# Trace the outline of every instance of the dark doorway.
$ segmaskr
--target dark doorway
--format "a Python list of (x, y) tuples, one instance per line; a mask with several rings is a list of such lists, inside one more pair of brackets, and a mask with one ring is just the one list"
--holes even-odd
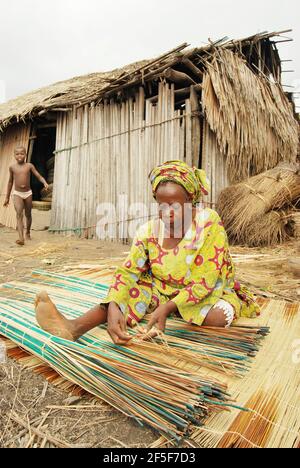
[[(34, 139), (33, 149), (30, 162), (35, 166), (37, 170), (46, 180), (50, 186), (50, 190), (46, 196), (51, 198), (52, 194), (53, 182), (54, 177), (55, 155), (54, 153), (56, 144), (56, 126), (52, 124), (44, 124), (37, 126)], [(43, 191), (43, 186), (36, 178), (32, 176), (31, 185), (33, 193), (33, 201), (40, 201), (46, 197)]]

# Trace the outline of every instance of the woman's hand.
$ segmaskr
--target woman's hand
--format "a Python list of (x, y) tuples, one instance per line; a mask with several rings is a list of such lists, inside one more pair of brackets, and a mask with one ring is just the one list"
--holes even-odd
[(120, 345), (127, 345), (132, 338), (126, 331), (126, 320), (118, 305), (114, 302), (110, 302), (108, 309), (108, 313), (107, 320), (108, 326), (107, 331), (115, 344)]
[[(159, 334), (158, 332), (165, 332), (167, 318), (173, 313), (177, 312), (177, 308), (176, 304), (171, 301), (166, 304), (160, 306), (150, 315), (150, 319), (147, 326), (147, 333), (141, 337), (143, 341), (148, 340), (154, 338)], [(154, 327), (158, 331), (153, 330)]]
[(4, 202), (3, 207), (8, 207), (9, 205), (9, 198), (6, 198)]

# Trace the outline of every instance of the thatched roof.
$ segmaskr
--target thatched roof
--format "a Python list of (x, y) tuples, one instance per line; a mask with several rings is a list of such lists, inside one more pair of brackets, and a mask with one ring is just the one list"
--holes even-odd
[(235, 182), (246, 179), (249, 174), (259, 174), (265, 170), (273, 168), (281, 161), (294, 161), (297, 153), (299, 127), (293, 115), (292, 107), (280, 86), (262, 76), (255, 76), (245, 62), (237, 55), (228, 50), (220, 50), (218, 54), (207, 67), (202, 84), (202, 105), (211, 130), (215, 133), (221, 153), (225, 155), (231, 182)]
[(81, 102), (86, 100), (89, 96), (99, 96), (103, 88), (104, 88), (125, 73), (132, 73), (149, 62), (145, 60), (144, 61), (136, 62), (120, 69), (116, 69), (110, 72), (96, 73), (75, 77), (68, 80), (58, 82), (49, 86), (41, 88), (26, 94), (0, 105), (0, 128), (8, 126), (13, 121), (17, 121), (24, 120), (29, 117), (37, 115), (40, 111), (62, 108), (67, 108), (74, 105), (80, 105)]
[[(208, 46), (187, 50), (188, 44), (184, 44), (153, 60), (148, 60), (137, 62), (120, 69), (102, 73), (95, 73), (70, 79), (34, 91), (12, 100), (0, 106), (0, 131), (13, 123), (32, 118), (44, 112), (71, 108), (116, 95), (125, 89), (154, 79), (158, 77), (169, 68), (177, 65), (187, 60), (198, 65), (207, 61), (220, 49), (230, 49), (245, 57), (250, 67), (256, 67), (255, 63), (263, 63), (263, 73), (272, 74), (276, 81), (280, 81), (281, 69), (280, 59), (275, 42), (269, 39), (278, 36), (283, 32), (275, 33), (262, 33), (237, 41), (230, 41), (226, 38), (216, 42), (210, 42)], [(263, 50), (264, 59), (262, 62), (260, 54)]]

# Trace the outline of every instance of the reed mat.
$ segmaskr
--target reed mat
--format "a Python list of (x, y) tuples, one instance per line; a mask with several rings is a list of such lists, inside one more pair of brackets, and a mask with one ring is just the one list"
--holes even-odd
[(288, 304), (284, 301), (262, 300), (263, 316), (256, 320), (242, 320), (230, 330), (202, 329), (185, 324), (179, 319), (169, 319), (165, 335), (155, 342), (141, 343), (134, 340), (133, 345), (126, 348), (113, 345), (103, 326), (91, 331), (75, 343), (50, 336), (39, 328), (35, 321), (33, 304), (36, 292), (46, 289), (60, 311), (69, 318), (76, 318), (99, 302), (106, 295), (113, 271), (108, 265), (86, 268), (75, 268), (66, 274), (37, 271), (22, 280), (2, 285), (0, 292), (0, 334), (8, 339), (7, 344), (10, 355), (21, 360), (23, 364), (42, 374), (52, 382), (69, 391), (87, 392), (103, 400), (140, 423), (150, 425), (163, 435), (155, 446), (178, 443), (182, 438), (187, 438), (193, 446), (207, 446), (294, 447), (299, 437), (300, 418), (298, 397), (299, 379), (299, 366), (293, 360), (294, 344), (300, 336), (300, 322), (299, 305)]

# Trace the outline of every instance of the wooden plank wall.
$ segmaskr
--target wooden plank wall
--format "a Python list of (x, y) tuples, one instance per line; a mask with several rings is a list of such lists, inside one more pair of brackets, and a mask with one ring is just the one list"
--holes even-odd
[[(52, 230), (68, 235), (76, 233), (91, 237), (95, 237), (95, 227), (99, 218), (96, 214), (97, 204), (105, 202), (117, 203), (119, 195), (127, 195), (130, 203), (144, 203), (148, 206), (153, 202), (148, 175), (152, 168), (158, 164), (173, 159), (185, 160), (189, 163), (197, 162), (200, 145), (200, 138), (194, 135), (200, 134), (199, 126), (191, 114), (191, 109), (196, 110), (197, 103), (186, 100), (186, 110), (175, 110), (174, 85), (159, 83), (159, 99), (156, 105), (145, 99), (143, 88), (140, 88), (135, 97), (120, 104), (112, 101), (93, 107), (89, 106), (59, 115), (57, 129), (56, 157), (51, 224)], [(118, 216), (119, 221), (146, 216), (144, 212), (129, 214), (124, 212), (124, 205), (120, 204)], [(121, 223), (120, 232), (126, 229), (126, 223)], [(197, 150), (192, 144), (192, 140), (196, 140)]]
[(6, 197), (7, 185), (9, 177), (9, 166), (15, 162), (14, 157), (14, 150), (16, 146), (24, 146), (28, 151), (30, 132), (30, 124), (16, 124), (9, 127), (1, 134), (0, 147), (0, 219), (0, 223), (11, 228), (16, 228), (16, 217), (12, 199), (10, 200), (10, 204), (8, 208), (4, 208), (3, 204)]

